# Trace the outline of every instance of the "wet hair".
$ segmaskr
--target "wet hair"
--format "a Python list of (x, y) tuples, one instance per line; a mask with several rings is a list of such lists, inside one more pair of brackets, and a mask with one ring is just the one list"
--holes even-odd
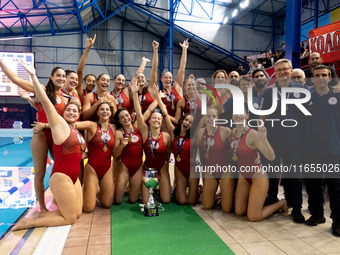
[(70, 75), (72, 73), (78, 74), (74, 71), (72, 70), (65, 70), (66, 76), (66, 77)]
[[(46, 94), (49, 99), (54, 106), (56, 104), (56, 100), (55, 87), (50, 77), (46, 86)], [(59, 69), (64, 71), (64, 69), (60, 67), (56, 67), (52, 69), (51, 76), (55, 76), (54, 75)]]
[(68, 100), (70, 101), (65, 105), (64, 112), (68, 106), (71, 105), (76, 105), (78, 110), (79, 114), (81, 113), (81, 106), (76, 100), (70, 99), (72, 100)]
[(319, 70), (324, 69), (328, 71), (328, 74), (331, 78), (331, 71), (329, 67), (325, 65), (319, 65), (317, 66), (313, 69), (313, 73), (312, 74), (314, 78), (314, 74), (315, 70)]
[(119, 73), (120, 74), (116, 74), (113, 79), (113, 80), (117, 80), (115, 79), (120, 75), (122, 75), (125, 79), (125, 76), (123, 74)]
[[(190, 116), (194, 118), (194, 116), (189, 113), (185, 113), (187, 114), (182, 115), (180, 119), (179, 120), (179, 121), (174, 130), (174, 135), (179, 137), (180, 135), (181, 130), (181, 126), (184, 120), (187, 116)], [(190, 129), (188, 129), (186, 133), (185, 138), (191, 137), (190, 136)]]
[(110, 104), (108, 102), (104, 101), (105, 102), (101, 102), (98, 106), (96, 110), (96, 112), (98, 112), (101, 105), (106, 104), (109, 106), (111, 112), (111, 116), (113, 114), (114, 110), (112, 106), (110, 106)]
[(95, 79), (96, 81), (97, 79), (97, 77), (95, 75), (91, 74), (87, 74), (84, 78), (83, 80), (86, 81), (86, 80), (89, 76), (93, 76)]
[(164, 75), (164, 74), (168, 72), (171, 73), (169, 70), (165, 69), (165, 71), (164, 69), (161, 75), (161, 79)]
[(122, 125), (119, 121), (119, 114), (123, 111), (127, 111), (129, 113), (127, 109), (125, 108), (121, 108), (117, 110), (114, 116), (114, 120), (116, 127), (117, 130), (123, 127)]
[[(98, 82), (103, 75), (108, 75), (110, 77), (107, 73), (104, 73), (100, 74), (97, 78), (97, 80)], [(94, 77), (95, 77), (95, 76), (94, 75)]]

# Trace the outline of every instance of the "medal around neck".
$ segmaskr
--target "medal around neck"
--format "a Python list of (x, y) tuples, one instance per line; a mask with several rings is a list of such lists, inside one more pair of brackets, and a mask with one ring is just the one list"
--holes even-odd
[(142, 180), (144, 184), (149, 190), (149, 198), (147, 204), (144, 205), (144, 216), (149, 217), (155, 216), (159, 216), (157, 204), (154, 198), (153, 193), (154, 193), (153, 189), (157, 187), (158, 183), (158, 172), (156, 169), (152, 168), (148, 168), (143, 171), (143, 176)]

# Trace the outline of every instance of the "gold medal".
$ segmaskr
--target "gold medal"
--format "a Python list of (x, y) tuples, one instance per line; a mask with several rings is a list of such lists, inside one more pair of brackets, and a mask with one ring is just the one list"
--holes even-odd
[(107, 151), (107, 147), (106, 144), (103, 148), (103, 152), (106, 152)]
[(118, 106), (118, 109), (121, 109), (122, 107), (120, 103)]
[(175, 110), (175, 106), (173, 105), (171, 105), (171, 109), (174, 110)]
[(232, 159), (232, 160), (236, 162), (238, 159), (238, 158), (237, 154), (233, 154)]
[(82, 152), (83, 150), (84, 152), (84, 145), (82, 143), (80, 147)]
[(178, 162), (181, 162), (181, 158), (179, 154), (176, 159)]
[(128, 136), (128, 138), (129, 143), (132, 139), (131, 135), (129, 138)]
[(209, 153), (207, 152), (206, 151), (205, 156), (206, 159), (209, 158)]

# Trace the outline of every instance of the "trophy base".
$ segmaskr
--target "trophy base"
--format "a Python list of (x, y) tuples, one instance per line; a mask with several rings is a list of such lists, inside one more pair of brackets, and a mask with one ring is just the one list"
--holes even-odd
[(146, 206), (144, 206), (144, 216), (149, 217), (155, 216), (159, 216), (158, 212), (158, 208), (157, 207), (153, 208), (149, 208)]

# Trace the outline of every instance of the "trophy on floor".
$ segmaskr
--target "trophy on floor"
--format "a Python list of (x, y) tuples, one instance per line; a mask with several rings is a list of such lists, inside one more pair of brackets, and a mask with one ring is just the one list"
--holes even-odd
[(157, 204), (153, 196), (154, 191), (152, 190), (157, 187), (158, 183), (158, 172), (156, 169), (152, 168), (148, 168), (143, 170), (143, 182), (145, 186), (149, 189), (149, 198), (147, 204), (145, 204), (144, 209), (144, 215), (147, 216), (158, 216), (158, 209)]

